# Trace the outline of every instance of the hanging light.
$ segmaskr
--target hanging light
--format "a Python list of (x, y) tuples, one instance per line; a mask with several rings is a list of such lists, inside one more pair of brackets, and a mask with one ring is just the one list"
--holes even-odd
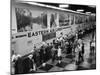
[(81, 9), (77, 9), (77, 12), (83, 12), (85, 10)]

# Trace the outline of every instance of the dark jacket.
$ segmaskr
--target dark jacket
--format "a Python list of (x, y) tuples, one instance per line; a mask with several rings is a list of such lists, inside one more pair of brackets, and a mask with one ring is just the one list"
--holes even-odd
[(30, 73), (30, 69), (33, 69), (33, 61), (27, 57), (27, 59), (26, 57), (23, 61), (23, 73)]
[(22, 74), (23, 72), (22, 59), (23, 58), (18, 58), (18, 59), (15, 63), (15, 74)]

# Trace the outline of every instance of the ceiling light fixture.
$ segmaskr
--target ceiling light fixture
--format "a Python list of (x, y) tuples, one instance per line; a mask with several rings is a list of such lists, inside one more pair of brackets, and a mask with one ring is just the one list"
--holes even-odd
[(85, 10), (81, 9), (77, 9), (77, 12), (83, 12)]

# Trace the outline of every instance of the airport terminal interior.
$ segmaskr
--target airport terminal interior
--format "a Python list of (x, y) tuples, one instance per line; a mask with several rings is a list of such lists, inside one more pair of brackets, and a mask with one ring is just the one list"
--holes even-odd
[(28, 74), (33, 73), (31, 74), (38, 73), (42, 73), (57, 72), (70, 71), (89, 70), (95, 70), (96, 68), (96, 6), (94, 5), (84, 5), (57, 3), (37, 2), (32, 2), (20, 0), (11, 0), (11, 33), (11, 74)]

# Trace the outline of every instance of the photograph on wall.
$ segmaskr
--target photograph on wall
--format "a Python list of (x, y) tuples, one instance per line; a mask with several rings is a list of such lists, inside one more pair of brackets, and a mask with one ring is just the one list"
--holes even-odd
[(47, 28), (47, 14), (45, 12), (41, 12), (35, 11), (35, 12), (29, 9), (23, 8), (15, 8), (16, 15), (17, 25), (17, 31), (19, 32), (32, 31), (34, 28), (35, 25), (37, 28), (42, 28), (40, 29), (44, 28)]
[(17, 28), (18, 32), (23, 32), (32, 30), (32, 25), (31, 24), (32, 20), (32, 16), (31, 12), (27, 9), (23, 8), (15, 8), (16, 14), (17, 24)]
[(69, 14), (65, 13), (67, 14), (59, 14), (59, 25), (62, 26), (68, 26), (69, 24), (69, 20), (70, 22), (69, 18)]
[(50, 24), (51, 29), (52, 28), (57, 26), (56, 21), (57, 23), (56, 19), (57, 21), (57, 13), (53, 13), (52, 15), (51, 13)]
[[(89, 6), (91, 5), (82, 5), (66, 4), (67, 6), (69, 7), (61, 7), (59, 6), (66, 5), (62, 3), (54, 3), (36, 2), (30, 1), (32, 2), (21, 0), (22, 1), (11, 0), (11, 22), (12, 20), (11, 27), (11, 31), (12, 33), (12, 29), (17, 29), (17, 33), (15, 33), (11, 34), (11, 74), (15, 75), (26, 74), (26, 75), (29, 74), (45, 73), (56, 72), (64, 72), (75, 71), (92, 70), (96, 70), (96, 7), (95, 5)], [(76, 11), (80, 9), (83, 9), (83, 11)]]

